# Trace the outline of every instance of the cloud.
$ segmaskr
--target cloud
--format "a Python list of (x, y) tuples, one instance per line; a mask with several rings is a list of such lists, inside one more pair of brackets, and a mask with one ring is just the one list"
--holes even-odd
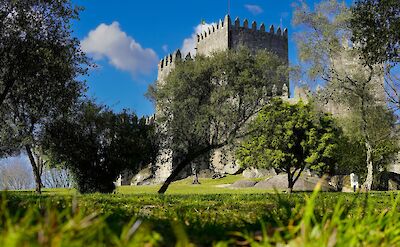
[(88, 36), (81, 41), (81, 46), (83, 51), (93, 56), (95, 60), (107, 59), (111, 65), (120, 70), (128, 72), (133, 76), (144, 75), (150, 74), (156, 67), (159, 59), (154, 50), (147, 48), (142, 48), (142, 46), (131, 37), (127, 35), (124, 31), (122, 31), (118, 22), (113, 22), (111, 25), (101, 24), (95, 29), (89, 32)]
[(260, 6), (256, 5), (246, 4), (244, 7), (250, 12), (254, 15), (257, 15), (262, 13), (263, 11), (263, 10)]
[(211, 26), (214, 25), (216, 26), (216, 23), (210, 23), (212, 24), (205, 23), (204, 25), (200, 24), (195, 27), (194, 26), (194, 31), (191, 36), (185, 39), (184, 39), (181, 50), (183, 56), (186, 56), (190, 51), (191, 55), (195, 55), (196, 53), (195, 46), (196, 48), (197, 40), (197, 34), (199, 34), (207, 30), (208, 30), (209, 27), (213, 27)]

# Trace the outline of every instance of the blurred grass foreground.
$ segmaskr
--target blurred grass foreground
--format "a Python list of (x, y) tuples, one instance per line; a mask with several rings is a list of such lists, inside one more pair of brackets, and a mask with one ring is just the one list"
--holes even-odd
[(322, 192), (285, 194), (277, 192), (220, 189), (210, 190), (214, 186), (211, 181), (195, 188), (182, 181), (172, 186), (170, 191), (175, 193), (159, 196), (152, 187), (121, 187), (116, 194), (107, 195), (97, 194), (81, 195), (72, 190), (47, 190), (42, 196), (29, 191), (2, 192), (0, 203), (0, 246), (14, 247), (19, 246), (242, 246), (400, 246), (400, 225), (399, 196), (396, 192), (354, 193), (334, 193)]

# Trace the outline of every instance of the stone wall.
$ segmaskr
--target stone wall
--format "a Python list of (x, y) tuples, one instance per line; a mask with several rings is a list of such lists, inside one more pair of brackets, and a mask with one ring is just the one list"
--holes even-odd
[(280, 28), (275, 32), (273, 24), (270, 28), (269, 32), (265, 32), (265, 25), (261, 24), (260, 28), (258, 29), (256, 21), (252, 23), (251, 27), (248, 26), (248, 21), (244, 19), (243, 25), (240, 24), (240, 20), (237, 18), (235, 21), (235, 25), (231, 26), (231, 29), (229, 34), (230, 42), (229, 49), (236, 49), (243, 46), (248, 48), (255, 53), (259, 50), (266, 50), (271, 51), (275, 53), (284, 60), (288, 62), (288, 32), (286, 28), (282, 33), (281, 28)]
[(197, 51), (197, 54), (206, 56), (210, 56), (213, 52), (222, 51), (229, 49), (229, 38), (230, 20), (229, 16), (226, 16), (223, 22), (221, 19), (217, 25), (212, 25), (208, 30), (204, 30), (204, 32), (197, 35), (197, 43), (196, 47)]

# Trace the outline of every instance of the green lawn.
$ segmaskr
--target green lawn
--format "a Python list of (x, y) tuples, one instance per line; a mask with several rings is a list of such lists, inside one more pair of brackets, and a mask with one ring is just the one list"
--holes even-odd
[(400, 213), (396, 203), (397, 193), (378, 192), (374, 193), (353, 194), (320, 192), (314, 195), (310, 193), (295, 193), (291, 195), (280, 193), (272, 193), (258, 189), (235, 189), (215, 187), (222, 184), (229, 184), (243, 177), (229, 176), (220, 180), (202, 179), (202, 185), (191, 185), (189, 179), (179, 181), (172, 184), (166, 195), (155, 194), (159, 186), (120, 187), (115, 194), (105, 195), (98, 194), (80, 195), (73, 190), (47, 190), (41, 195), (36, 195), (30, 191), (17, 191), (4, 193), (0, 205), (0, 246), (140, 246), (151, 243), (147, 246), (189, 246), (189, 243), (199, 246), (228, 246), (241, 244), (255, 246), (266, 246), (281, 243), (297, 246), (326, 246), (330, 243), (334, 243), (338, 246), (394, 246), (400, 243)]
[[(174, 194), (224, 194), (229, 193), (227, 194), (235, 193), (233, 194), (263, 193), (274, 192), (255, 188), (238, 189), (225, 187), (225, 186), (233, 183), (239, 180), (246, 179), (241, 175), (229, 175), (225, 177), (220, 179), (215, 179), (207, 178), (199, 179), (201, 184), (199, 185), (193, 185), (191, 178), (180, 180), (172, 183), (166, 193), (167, 195)], [(147, 186), (123, 186), (118, 188), (117, 193), (128, 194), (149, 194), (157, 192), (161, 185), (151, 185)], [(257, 178), (255, 179), (248, 179), (246, 180), (261, 181), (267, 178)]]

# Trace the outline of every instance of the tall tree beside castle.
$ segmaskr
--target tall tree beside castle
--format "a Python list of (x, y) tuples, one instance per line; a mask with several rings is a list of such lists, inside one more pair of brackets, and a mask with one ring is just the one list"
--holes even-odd
[(68, 0), (51, 1), (47, 0), (28, 0), (24, 1), (2, 0), (0, 4), (0, 60), (1, 64), (0, 81), (0, 154), (4, 156), (15, 155), (21, 152), (26, 152), (28, 156), (32, 166), (36, 183), (36, 191), (40, 194), (42, 185), (41, 176), (43, 165), (39, 143), (44, 124), (57, 116), (67, 112), (70, 108), (82, 94), (86, 84), (77, 77), (86, 74), (87, 57), (81, 52), (79, 39), (72, 37), (71, 20), (77, 19), (79, 10)]
[(359, 48), (362, 52), (361, 54), (367, 64), (375, 64), (388, 62), (391, 63), (400, 63), (400, 1), (396, 0), (357, 0), (354, 7), (352, 9), (351, 27), (353, 35), (352, 40), (356, 43), (360, 44)]
[(232, 152), (227, 152), (225, 148), (234, 144), (237, 139), (246, 135), (246, 127), (249, 119), (253, 117), (269, 99), (273, 95), (283, 95), (288, 98), (288, 78), (287, 74), (288, 58), (288, 45), (287, 30), (282, 31), (279, 27), (276, 32), (272, 25), (267, 32), (264, 23), (259, 26), (254, 21), (249, 27), (249, 22), (245, 19), (242, 26), (238, 17), (233, 24), (227, 15), (224, 20), (212, 26), (197, 36), (197, 57), (193, 60), (189, 55), (184, 59), (179, 51), (164, 58), (159, 65), (159, 73), (156, 88), (152, 88), (152, 97), (157, 105), (156, 122), (163, 137), (163, 151), (159, 157), (158, 176), (165, 182), (159, 192), (164, 193), (170, 184), (182, 170), (194, 163), (205, 163), (208, 168), (236, 164)]
[(345, 4), (334, 1), (323, 1), (312, 11), (304, 2), (295, 9), (294, 20), (295, 24), (303, 26), (303, 30), (296, 38), (299, 48), (299, 57), (307, 68), (309, 78), (316, 80), (322, 80), (326, 82), (321, 94), (325, 101), (325, 110), (330, 111), (338, 115), (353, 115), (362, 136), (365, 146), (367, 175), (364, 185), (366, 189), (370, 190), (372, 185), (374, 168), (373, 159), (374, 148), (373, 143), (373, 126), (379, 124), (379, 119), (368, 117), (379, 108), (385, 110), (385, 95), (383, 87), (383, 66), (366, 65), (360, 57), (359, 51), (349, 41), (352, 35), (349, 25), (351, 18), (351, 11)]
[(400, 64), (400, 1), (396, 0), (357, 0), (352, 10), (352, 16), (350, 25), (352, 32), (352, 41), (358, 44), (357, 49), (361, 52), (360, 54), (363, 58), (365, 64), (369, 65), (384, 64), (385, 72), (385, 90), (392, 107), (398, 111), (400, 108), (400, 79), (398, 75), (398, 71)]

